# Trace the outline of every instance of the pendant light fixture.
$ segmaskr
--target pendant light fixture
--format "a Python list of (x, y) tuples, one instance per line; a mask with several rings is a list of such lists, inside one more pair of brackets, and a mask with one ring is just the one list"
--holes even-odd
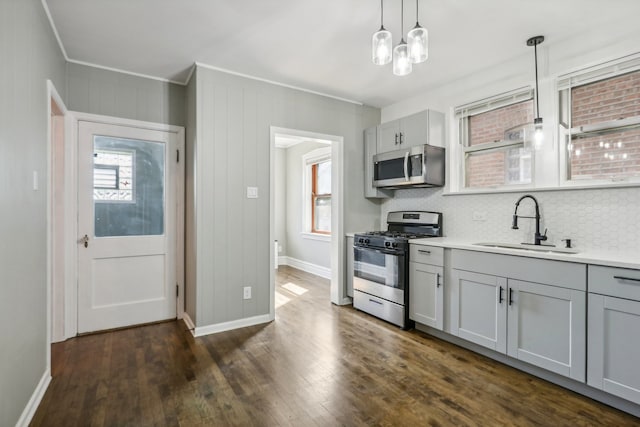
[(403, 8), (404, 0), (401, 0), (401, 40), (399, 44), (393, 49), (393, 71), (394, 75), (400, 76), (404, 76), (410, 74), (412, 70), (412, 63), (409, 54), (408, 46), (403, 37), (402, 34), (404, 34), (403, 18), (404, 6)]
[(537, 46), (544, 41), (544, 36), (537, 36), (529, 38), (526, 42), (527, 46), (534, 46), (535, 72), (535, 84), (536, 82), (535, 95), (536, 116), (534, 119), (533, 145), (536, 150), (542, 147), (544, 139), (543, 124), (543, 120), (540, 116), (539, 109), (539, 101), (538, 78), (537, 48)]
[(381, 26), (379, 30), (372, 35), (372, 60), (375, 65), (385, 65), (392, 61), (392, 34), (383, 27), (383, 0), (381, 0)]
[(412, 63), (420, 63), (426, 61), (428, 57), (428, 31), (419, 25), (419, 19), (418, 6), (419, 0), (416, 0), (416, 24), (414, 28), (410, 30), (407, 37), (408, 47), (410, 59)]

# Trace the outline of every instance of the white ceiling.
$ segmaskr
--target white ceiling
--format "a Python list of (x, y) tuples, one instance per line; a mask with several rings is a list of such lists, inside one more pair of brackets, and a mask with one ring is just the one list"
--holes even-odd
[[(420, 23), (430, 31), (430, 54), (426, 63), (415, 65), (413, 73), (406, 77), (392, 76), (391, 65), (375, 67), (370, 58), (370, 38), (380, 25), (380, 2), (375, 0), (45, 0), (68, 59), (184, 83), (194, 62), (381, 107), (389, 105), (439, 85), (524, 55), (534, 56), (531, 48), (524, 45), (527, 38), (540, 34), (546, 37), (546, 45), (583, 34), (593, 38), (620, 22), (633, 23), (640, 14), (640, 0), (420, 0)], [(400, 0), (385, 0), (385, 27), (393, 33), (394, 45), (398, 43), (400, 32)], [(406, 0), (405, 5), (405, 34), (415, 23), (415, 0)]]

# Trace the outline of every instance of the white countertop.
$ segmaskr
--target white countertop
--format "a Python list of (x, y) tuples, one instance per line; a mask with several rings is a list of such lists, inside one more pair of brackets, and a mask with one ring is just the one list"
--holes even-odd
[(540, 252), (529, 250), (505, 248), (480, 246), (474, 245), (475, 241), (453, 238), (442, 237), (438, 238), (432, 238), (414, 239), (410, 240), (410, 244), (415, 244), (476, 251), (543, 259), (616, 267), (635, 269), (640, 269), (640, 253), (634, 252), (624, 252), (606, 251), (594, 249), (590, 249), (574, 248), (580, 252), (573, 254), (546, 252)]

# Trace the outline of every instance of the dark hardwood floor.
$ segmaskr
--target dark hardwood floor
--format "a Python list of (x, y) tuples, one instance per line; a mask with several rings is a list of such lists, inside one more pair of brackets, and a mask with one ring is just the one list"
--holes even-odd
[(275, 322), (194, 339), (181, 321), (164, 323), (80, 337), (53, 346), (53, 380), (32, 422), (34, 426), (309, 426), (364, 425), (433, 426), (460, 425), (479, 426), (518, 425), (579, 426), (584, 425), (639, 426), (640, 419), (616, 410), (471, 352), (416, 331), (407, 332), (348, 307), (337, 307), (329, 303), (329, 281), (282, 266), (277, 274), (277, 313)]

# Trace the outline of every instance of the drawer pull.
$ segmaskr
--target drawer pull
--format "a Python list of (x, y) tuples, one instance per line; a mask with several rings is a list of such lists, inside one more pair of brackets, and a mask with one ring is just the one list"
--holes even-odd
[(380, 305), (383, 305), (383, 303), (376, 300), (370, 299), (369, 300), (369, 301)]
[(614, 279), (628, 281), (640, 282), (640, 278), (633, 278), (621, 276), (614, 276)]
[(431, 251), (419, 249), (418, 252), (420, 253), (427, 254), (431, 254)]

